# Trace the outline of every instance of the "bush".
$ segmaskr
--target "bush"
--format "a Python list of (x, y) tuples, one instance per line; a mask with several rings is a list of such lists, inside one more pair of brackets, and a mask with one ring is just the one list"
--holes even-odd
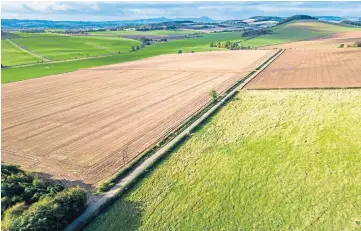
[(213, 102), (217, 101), (218, 97), (218, 94), (217, 93), (213, 88), (210, 93), (210, 96)]
[(99, 186), (98, 191), (102, 193), (102, 192), (106, 192), (107, 191), (112, 187), (114, 186), (114, 183), (110, 182), (105, 182), (103, 183)]
[(84, 211), (86, 207), (87, 195), (85, 191), (79, 188), (73, 188), (62, 191), (55, 196), (56, 197), (47, 196), (35, 203), (31, 205), (28, 209), (24, 210), (25, 205), (22, 203), (14, 206), (6, 211), (4, 215), (4, 219), (2, 225), (3, 230), (12, 231), (18, 230), (20, 231), (31, 230), (35, 231), (46, 230), (62, 230)]
[(339, 47), (339, 48), (343, 48), (344, 46), (344, 44), (340, 44)]
[(181, 54), (182, 52), (182, 50), (178, 50), (178, 54)]
[(7, 209), (13, 205), (20, 202), (24, 202), (27, 206), (37, 201), (46, 195), (54, 195), (58, 192), (62, 191), (65, 188), (61, 185), (54, 185), (48, 182), (44, 182), (38, 179), (22, 170), (18, 166), (12, 165), (2, 165), (1, 168), (1, 211), (2, 213)]

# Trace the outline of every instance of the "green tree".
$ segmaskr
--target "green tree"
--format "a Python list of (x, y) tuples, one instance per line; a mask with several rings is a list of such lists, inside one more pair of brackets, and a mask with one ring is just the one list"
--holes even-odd
[(87, 195), (85, 191), (79, 188), (73, 188), (62, 191), (55, 196), (56, 197), (47, 196), (39, 201), (31, 205), (28, 209), (24, 210), (24, 204), (18, 204), (7, 210), (4, 215), (4, 219), (2, 223), (2, 228), (7, 231), (30, 230), (36, 231), (55, 230), (62, 230), (71, 222), (84, 211), (86, 207)]

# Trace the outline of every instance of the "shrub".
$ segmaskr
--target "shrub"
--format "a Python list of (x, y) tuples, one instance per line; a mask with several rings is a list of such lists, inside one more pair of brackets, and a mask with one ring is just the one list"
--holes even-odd
[(114, 184), (115, 183), (109, 182), (105, 182), (101, 184), (98, 189), (99, 192), (105, 192), (109, 190)]
[(28, 207), (28, 209), (24, 210), (25, 204), (18, 204), (7, 210), (4, 215), (4, 219), (2, 225), (3, 230), (12, 231), (18, 230), (20, 231), (31, 230), (35, 231), (48, 230), (62, 230), (71, 222), (84, 211), (86, 207), (87, 195), (85, 191), (79, 188), (73, 188), (62, 191), (55, 196), (56, 197), (47, 196)]
[(178, 50), (178, 54), (181, 54), (182, 52), (182, 50)]
[(339, 47), (339, 48), (343, 48), (344, 46), (344, 44), (340, 44)]
[(217, 101), (218, 97), (218, 94), (217, 93), (213, 88), (210, 92), (210, 96), (213, 102)]
[(2, 165), (1, 168), (1, 210), (2, 214), (6, 209), (17, 203), (24, 202), (26, 206), (31, 204), (38, 201), (38, 200), (46, 195), (54, 195), (58, 192), (63, 191), (64, 187), (60, 185), (54, 185), (48, 182), (44, 182), (38, 179), (22, 170), (18, 166), (12, 165)]

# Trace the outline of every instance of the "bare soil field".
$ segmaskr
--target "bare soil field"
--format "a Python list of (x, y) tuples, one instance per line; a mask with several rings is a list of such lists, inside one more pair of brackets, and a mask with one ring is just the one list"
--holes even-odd
[(326, 36), (305, 41), (292, 42), (276, 45), (262, 47), (262, 49), (272, 49), (276, 48), (289, 49), (320, 49), (337, 48), (341, 45), (339, 44), (344, 44), (346, 48), (347, 45), (351, 45), (357, 41), (361, 41), (361, 31), (350, 31), (352, 32), (348, 32), (336, 33)]
[(83, 70), (70, 73), (2, 85), (2, 161), (11, 164), (19, 164), (24, 168), (62, 182), (69, 186), (78, 185), (89, 188), (110, 177), (149, 147), (156, 144), (166, 135), (175, 129), (184, 121), (207, 104), (210, 100), (209, 91), (214, 88), (218, 93), (224, 92), (237, 81), (243, 78), (275, 53), (276, 51), (255, 50), (249, 51), (208, 52), (202, 53), (161, 56), (144, 60)]
[(266, 69), (246, 85), (246, 89), (266, 89), (289, 88), (336, 88), (361, 87), (361, 49), (349, 49), (310, 50), (287, 50)]

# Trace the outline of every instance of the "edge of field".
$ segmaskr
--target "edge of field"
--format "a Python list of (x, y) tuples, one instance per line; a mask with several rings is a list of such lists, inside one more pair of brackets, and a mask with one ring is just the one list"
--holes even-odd
[(70, 231), (83, 229), (97, 214), (107, 208), (112, 202), (134, 186), (139, 180), (146, 176), (148, 170), (155, 167), (167, 154), (171, 153), (174, 148), (181, 144), (189, 137), (190, 133), (194, 131), (200, 127), (225, 105), (228, 101), (232, 99), (235, 94), (266, 68), (286, 50), (280, 48), (278, 51), (253, 71), (237, 82), (225, 92), (221, 99), (215, 102), (211, 102), (185, 121), (179, 128), (162, 140), (162, 146), (154, 146), (142, 154), (125, 168), (116, 174), (117, 175), (109, 180), (114, 181), (118, 181), (109, 191), (101, 195), (96, 202), (92, 204), (74, 221), (65, 230)]

